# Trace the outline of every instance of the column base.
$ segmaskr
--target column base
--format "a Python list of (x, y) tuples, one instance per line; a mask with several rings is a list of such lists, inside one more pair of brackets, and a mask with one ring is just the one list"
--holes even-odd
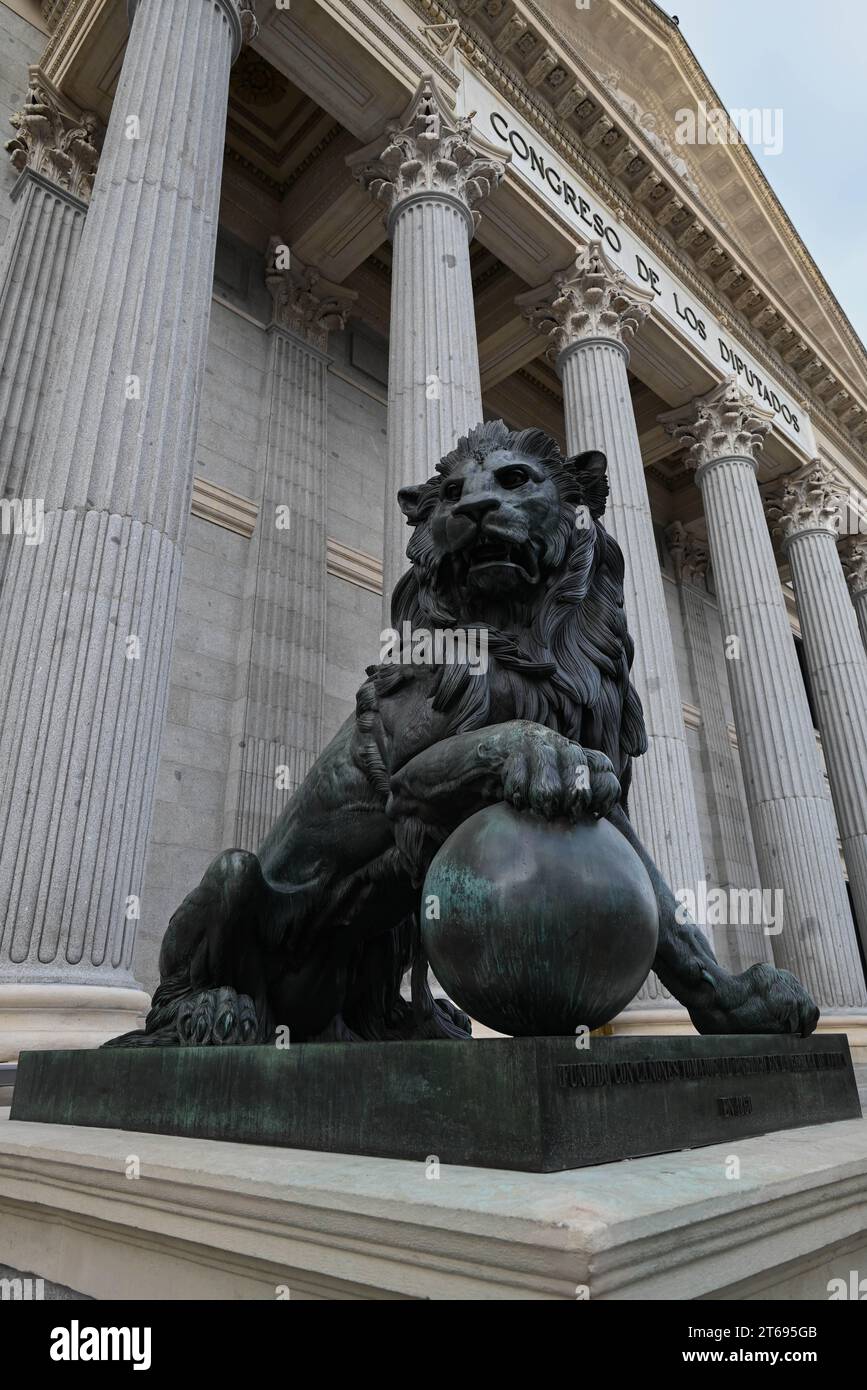
[[(631, 1006), (597, 1031), (602, 1036), (633, 1036), (637, 1034), (696, 1034), (686, 1009), (680, 1007), (658, 1008), (635, 1008)], [(854, 1065), (867, 1064), (867, 1011), (855, 1011), (822, 1012), (816, 1032), (821, 1033), (846, 1033)]]
[(111, 1038), (143, 1026), (145, 1016), (150, 1007), (150, 996), (140, 989), (112, 986), (12, 983), (0, 985), (0, 1062), (17, 1060), (19, 1052), (31, 1050), (96, 1048)]
[(821, 1033), (845, 1033), (848, 1038), (853, 1065), (867, 1064), (867, 1009), (852, 1011), (822, 1012), (816, 1032)]
[(650, 1006), (644, 1001), (639, 1001), (639, 1007), (630, 1005), (610, 1022), (596, 1031), (603, 1036), (623, 1036), (668, 1034), (673, 1035), (695, 1035), (697, 1031), (692, 1024), (686, 1009), (672, 1001), (666, 1006)]

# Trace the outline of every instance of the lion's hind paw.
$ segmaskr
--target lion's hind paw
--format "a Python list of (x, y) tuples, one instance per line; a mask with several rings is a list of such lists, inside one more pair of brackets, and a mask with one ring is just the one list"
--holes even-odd
[(219, 987), (194, 994), (185, 999), (178, 1010), (177, 1029), (179, 1040), (183, 1046), (236, 1045), (255, 1043), (258, 1033), (258, 1020), (253, 1002), (247, 995), (239, 994), (230, 987)]

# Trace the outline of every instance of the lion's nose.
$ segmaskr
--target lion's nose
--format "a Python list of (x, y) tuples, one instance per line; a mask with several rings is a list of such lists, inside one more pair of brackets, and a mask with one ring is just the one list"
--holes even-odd
[(453, 509), (453, 515), (464, 516), (479, 524), (487, 512), (500, 508), (500, 503), (498, 499), (489, 496), (469, 497)]

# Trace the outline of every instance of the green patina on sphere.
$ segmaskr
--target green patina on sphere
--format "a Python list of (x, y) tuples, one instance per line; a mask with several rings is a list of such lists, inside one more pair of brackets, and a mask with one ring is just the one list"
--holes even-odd
[(657, 945), (658, 913), (655, 895), (641, 860), (623, 836), (607, 820), (546, 821), (502, 803), (478, 812), (460, 825), (434, 857), (423, 888), (422, 936), (433, 972), (453, 1000), (479, 1022), (499, 1032), (519, 1036), (566, 1035), (581, 1027), (596, 1028), (611, 1020), (637, 993), (651, 969)]

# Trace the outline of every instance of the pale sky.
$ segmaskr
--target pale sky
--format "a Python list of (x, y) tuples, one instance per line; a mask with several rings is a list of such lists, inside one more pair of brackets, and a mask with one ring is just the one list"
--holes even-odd
[(779, 107), (783, 114), (783, 149), (771, 157), (753, 146), (752, 153), (863, 343), (867, 341), (867, 29), (866, 0), (697, 0), (665, 0), (662, 9), (679, 18), (681, 32), (727, 108)]

